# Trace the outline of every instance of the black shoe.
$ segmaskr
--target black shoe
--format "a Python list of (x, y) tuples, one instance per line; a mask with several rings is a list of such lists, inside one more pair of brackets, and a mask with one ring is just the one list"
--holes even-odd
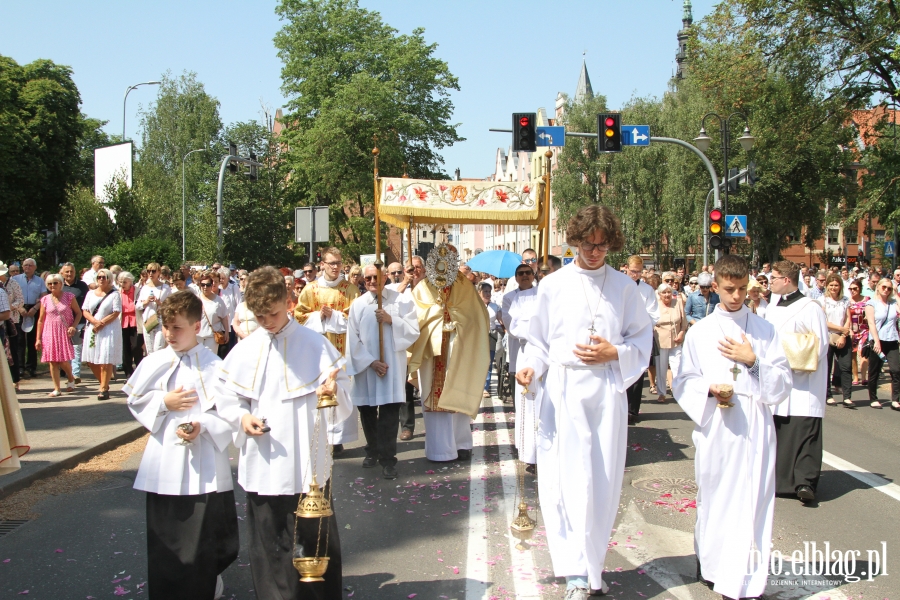
[(525, 472), (530, 473), (528, 474), (536, 475), (536, 464), (528, 464), (525, 468)]
[(458, 450), (458, 455), (457, 460), (470, 460), (471, 458), (471, 450), (470, 450), (460, 449), (462, 450)]
[(379, 463), (376, 457), (367, 456), (362, 463), (362, 468), (372, 468), (374, 467)]
[(391, 480), (398, 478), (398, 473), (396, 467), (392, 465), (387, 465), (383, 467), (383, 478)]
[(630, 413), (628, 415), (628, 425), (636, 425), (638, 421), (638, 415)]
[(337, 444), (333, 445), (333, 456), (339, 455), (339, 454), (343, 453), (344, 449), (343, 444)]
[(802, 485), (797, 488), (796, 493), (799, 499), (805, 503), (808, 502), (815, 501), (816, 498), (815, 493), (810, 486), (806, 485)]

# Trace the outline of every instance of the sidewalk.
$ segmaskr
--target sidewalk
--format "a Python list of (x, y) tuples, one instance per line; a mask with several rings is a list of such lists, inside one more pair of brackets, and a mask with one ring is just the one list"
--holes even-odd
[(47, 397), (53, 388), (46, 365), (40, 365), (37, 378), (21, 380), (21, 391), (18, 398), (31, 449), (22, 459), (22, 469), (0, 477), (0, 498), (26, 487), (36, 480), (48, 477), (139, 437), (146, 431), (132, 416), (126, 406), (125, 397), (120, 391), (125, 382), (123, 374), (117, 373), (118, 379), (112, 382), (110, 388), (111, 399), (101, 401), (96, 398), (98, 385), (88, 369), (82, 369), (82, 382), (73, 393), (63, 392), (63, 396), (56, 398)]

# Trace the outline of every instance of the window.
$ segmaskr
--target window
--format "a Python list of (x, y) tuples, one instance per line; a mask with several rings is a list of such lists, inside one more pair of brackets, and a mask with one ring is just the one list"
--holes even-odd
[(875, 243), (879, 244), (883, 244), (885, 241), (885, 230), (874, 230), (874, 235)]
[(845, 244), (858, 244), (858, 227), (853, 227), (844, 229), (844, 240)]
[(788, 242), (792, 244), (796, 244), (801, 243), (801, 240), (799, 230), (792, 230), (788, 235)]
[(836, 228), (828, 228), (827, 233), (827, 241), (828, 245), (839, 245), (840, 241), (839, 240), (840, 233), (840, 229)]

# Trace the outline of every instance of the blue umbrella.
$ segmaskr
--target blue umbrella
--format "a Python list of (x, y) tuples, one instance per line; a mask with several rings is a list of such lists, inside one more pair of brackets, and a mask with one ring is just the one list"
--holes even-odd
[(465, 263), (474, 271), (487, 273), (500, 278), (514, 277), (516, 268), (522, 264), (522, 260), (521, 255), (510, 251), (502, 250), (491, 250), (480, 253)]

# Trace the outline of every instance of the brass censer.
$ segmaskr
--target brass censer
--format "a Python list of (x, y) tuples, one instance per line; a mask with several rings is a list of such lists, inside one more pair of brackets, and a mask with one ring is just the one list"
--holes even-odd
[[(334, 407), (338, 406), (338, 403), (334, 395), (330, 393), (323, 393), (318, 396), (317, 409), (322, 409)], [(336, 381), (329, 377), (326, 382), (329, 383)]]
[[(525, 465), (520, 456), (516, 462), (517, 486), (516, 494), (519, 500), (517, 508), (517, 514), (510, 526), (511, 535), (518, 540), (516, 547), (519, 551), (524, 551), (531, 548), (526, 542), (532, 538), (536, 525), (536, 520), (529, 516), (527, 510), (527, 505), (524, 498), (524, 479)], [(529, 392), (527, 386), (523, 386), (521, 397), (521, 402), (523, 402), (523, 413), (526, 396)], [(524, 417), (518, 425), (524, 441)]]

